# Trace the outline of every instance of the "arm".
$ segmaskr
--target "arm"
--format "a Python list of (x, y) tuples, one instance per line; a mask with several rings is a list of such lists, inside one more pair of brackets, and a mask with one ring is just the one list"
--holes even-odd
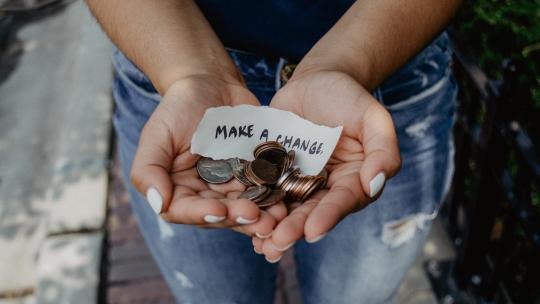
[(222, 44), (201, 12), (194, 2), (189, 0), (161, 0), (157, 1), (145, 0), (87, 0), (88, 5), (96, 18), (114, 43), (149, 77), (160, 94), (163, 94), (174, 81), (193, 75), (214, 75), (227, 81), (239, 82), (241, 77)]
[(190, 153), (191, 137), (204, 113), (210, 107), (244, 104), (259, 105), (258, 100), (244, 85), (240, 74), (218, 38), (194, 2), (189, 0), (87, 0), (89, 7), (112, 40), (132, 61), (145, 72), (163, 97), (147, 121), (141, 133), (130, 174), (132, 184), (141, 194), (145, 194), (152, 209), (165, 220), (174, 223), (196, 225), (200, 227), (219, 228), (227, 227), (249, 235), (270, 233), (276, 221), (270, 213), (261, 213), (255, 203), (245, 200), (228, 198), (229, 194), (242, 191), (245, 187), (235, 180), (221, 185), (209, 185), (198, 178), (195, 167), (199, 157)]
[(299, 65), (295, 72), (297, 76), (315, 70), (325, 70), (340, 71), (351, 76), (368, 90), (372, 90), (394, 71), (420, 50), (438, 33), (443, 30), (458, 10), (462, 0), (412, 0), (404, 1), (382, 0), (373, 1), (363, 0), (355, 3), (327, 34), (312, 48)]
[(253, 239), (256, 251), (262, 251), (271, 262), (282, 256), (282, 251), (303, 237), (309, 242), (317, 241), (349, 214), (360, 210), (379, 196), (387, 179), (393, 176), (400, 169), (400, 156), (397, 138), (390, 113), (369, 93), (388, 76), (427, 44), (437, 33), (441, 31), (457, 11), (461, 0), (363, 0), (355, 3), (327, 34), (311, 49), (298, 66), (292, 77), (273, 99), (272, 106), (293, 112), (316, 123), (330, 126), (343, 125), (343, 133), (327, 166), (330, 173), (327, 188), (318, 192), (315, 196), (294, 210), (276, 226), (271, 238), (266, 240)]

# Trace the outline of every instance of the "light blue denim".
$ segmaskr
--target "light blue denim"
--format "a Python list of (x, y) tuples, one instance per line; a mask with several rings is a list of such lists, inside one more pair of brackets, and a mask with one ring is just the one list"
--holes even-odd
[[(414, 261), (428, 233), (431, 223), (447, 190), (453, 170), (453, 141), (452, 130), (455, 114), (456, 84), (451, 73), (451, 55), (446, 34), (443, 34), (385, 82), (373, 93), (390, 111), (398, 134), (402, 160), (402, 169), (395, 177), (389, 180), (379, 200), (361, 211), (345, 218), (320, 242), (314, 244), (298, 241), (294, 248), (301, 292), (305, 304), (364, 303), (390, 303), (402, 279)], [(160, 101), (160, 97), (146, 76), (116, 49), (113, 58), (116, 74), (114, 81), (114, 94), (116, 105), (114, 120), (124, 177), (132, 200), (132, 205), (147, 243), (167, 282), (179, 303), (239, 303), (260, 304), (273, 302), (277, 266), (266, 261), (263, 256), (254, 254), (250, 237), (225, 229), (199, 229), (192, 226), (166, 223), (156, 216), (143, 196), (137, 192), (129, 182), (128, 176), (142, 128)], [(269, 58), (234, 50), (228, 51), (240, 69), (250, 90), (266, 105), (281, 84), (278, 75), (286, 60), (279, 58)]]

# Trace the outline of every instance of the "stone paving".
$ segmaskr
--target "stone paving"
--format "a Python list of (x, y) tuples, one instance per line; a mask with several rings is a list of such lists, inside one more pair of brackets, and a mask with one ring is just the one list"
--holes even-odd
[(0, 249), (0, 303), (97, 303), (99, 274), (104, 233), (112, 107), (110, 89), (112, 76), (110, 62), (111, 45), (92, 18), (81, 0), (67, 5), (44, 10), (41, 16), (18, 16), (16, 39), (2, 56), (17, 62), (12, 71), (3, 70), (0, 87)]

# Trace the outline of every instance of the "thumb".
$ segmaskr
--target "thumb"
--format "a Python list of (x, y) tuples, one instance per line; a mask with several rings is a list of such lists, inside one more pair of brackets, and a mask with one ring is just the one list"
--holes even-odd
[(170, 132), (163, 130), (167, 126), (159, 127), (150, 120), (143, 129), (132, 166), (130, 177), (131, 181), (134, 186), (141, 194), (145, 195), (148, 202), (154, 211), (158, 214), (166, 210), (171, 201), (173, 185), (169, 174), (174, 156), (172, 144), (172, 139), (168, 138)]
[(361, 137), (360, 140), (363, 144), (365, 155), (365, 159), (360, 172), (360, 178), (364, 192), (370, 197), (376, 197), (381, 191), (387, 179), (395, 175), (401, 166), (398, 141), (393, 122), (391, 116), (383, 106), (375, 101), (371, 106), (367, 108), (364, 118)]

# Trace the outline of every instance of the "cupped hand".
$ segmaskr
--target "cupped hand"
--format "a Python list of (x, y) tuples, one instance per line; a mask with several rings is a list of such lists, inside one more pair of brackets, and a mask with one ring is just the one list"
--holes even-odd
[(283, 203), (262, 213), (253, 201), (236, 198), (246, 188), (239, 181), (233, 180), (224, 184), (208, 184), (199, 178), (195, 167), (199, 157), (190, 152), (191, 138), (208, 107), (231, 106), (242, 104), (260, 105), (257, 99), (241, 82), (236, 83), (209, 76), (192, 76), (175, 82), (166, 91), (161, 101), (143, 128), (131, 170), (131, 180), (136, 189), (146, 196), (152, 208), (165, 220), (172, 223), (187, 224), (213, 228), (228, 227), (246, 234), (264, 236), (270, 234), (276, 223), (287, 214)]
[(253, 238), (253, 244), (256, 251), (264, 253), (269, 261), (277, 261), (284, 251), (304, 236), (308, 242), (314, 242), (319, 240), (345, 217), (349, 214), (360, 210), (376, 199), (382, 190), (386, 180), (394, 175), (400, 169), (400, 158), (397, 138), (391, 116), (381, 104), (353, 78), (346, 74), (334, 71), (317, 71), (292, 78), (275, 96), (271, 103), (272, 107), (293, 112), (306, 119), (315, 123), (334, 127), (339, 125), (343, 126), (343, 133), (326, 167), (329, 173), (327, 188), (319, 191), (304, 203), (296, 208), (276, 226), (270, 239)]

